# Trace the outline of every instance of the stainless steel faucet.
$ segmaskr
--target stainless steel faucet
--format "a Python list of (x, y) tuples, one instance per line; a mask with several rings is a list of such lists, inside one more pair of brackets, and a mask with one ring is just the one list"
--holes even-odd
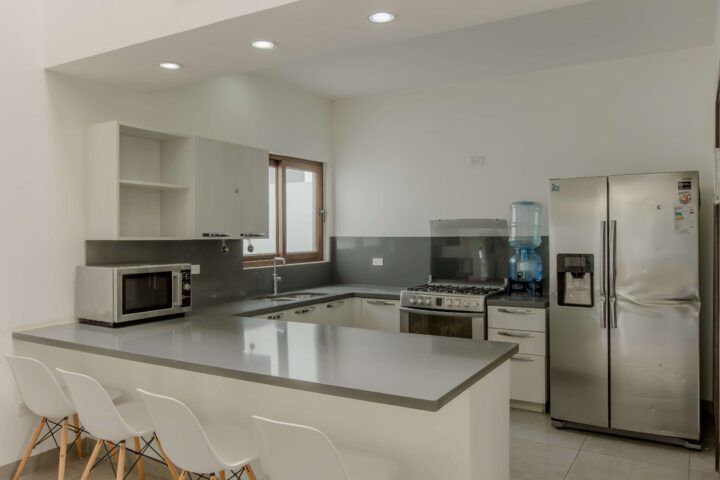
[(273, 280), (273, 294), (278, 296), (278, 282), (282, 281), (282, 277), (277, 274), (278, 263), (281, 263), (282, 265), (286, 265), (286, 260), (282, 257), (274, 257), (273, 260), (273, 272), (272, 276)]

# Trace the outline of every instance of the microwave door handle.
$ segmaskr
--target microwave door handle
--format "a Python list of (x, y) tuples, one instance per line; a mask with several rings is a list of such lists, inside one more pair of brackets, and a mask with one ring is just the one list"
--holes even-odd
[(177, 307), (181, 306), (181, 298), (182, 282), (181, 284), (182, 277), (180, 272), (172, 272), (172, 285), (173, 283), (172, 292), (172, 306)]

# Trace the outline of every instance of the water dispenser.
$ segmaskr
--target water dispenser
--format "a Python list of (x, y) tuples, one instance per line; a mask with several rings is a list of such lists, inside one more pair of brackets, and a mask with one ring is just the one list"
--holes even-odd
[(589, 254), (558, 254), (557, 259), (558, 299), (558, 305), (568, 306), (591, 307), (594, 305), (594, 286), (593, 255)]
[(541, 232), (542, 206), (538, 202), (522, 201), (511, 203), (509, 229), (509, 245), (515, 249), (515, 253), (510, 259), (508, 273), (509, 293), (527, 292), (534, 294), (542, 294), (542, 286), (543, 272), (542, 259), (535, 249), (540, 246), (542, 241)]

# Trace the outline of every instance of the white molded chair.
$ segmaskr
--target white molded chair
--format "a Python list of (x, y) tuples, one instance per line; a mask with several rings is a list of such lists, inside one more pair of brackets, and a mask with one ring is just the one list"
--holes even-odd
[(176, 399), (138, 389), (141, 394), (151, 418), (157, 435), (162, 438), (169, 458), (182, 470), (180, 480), (184, 480), (190, 473), (201, 474), (209, 474), (213, 479), (218, 472), (221, 479), (225, 479), (225, 472), (242, 473), (243, 469), (247, 472), (250, 480), (256, 480), (255, 474), (249, 463), (258, 458), (257, 450), (253, 440), (252, 431), (243, 427), (225, 424), (221, 427), (203, 426), (192, 411), (183, 403)]
[[(137, 464), (141, 479), (144, 479), (144, 467), (142, 459), (144, 450), (140, 446), (140, 439), (152, 435), (152, 440), (146, 443), (146, 449), (153, 440), (158, 441), (153, 431), (151, 422), (141, 401), (129, 402), (114, 405), (107, 391), (95, 379), (83, 374), (57, 369), (64, 379), (70, 396), (83, 422), (86, 431), (98, 440), (93, 450), (81, 480), (88, 478), (94, 466), (103, 444), (113, 452), (117, 449), (119, 453), (117, 457), (117, 480), (123, 480), (125, 475), (126, 440), (133, 438), (135, 451), (139, 456)], [(177, 472), (167, 458), (159, 442), (156, 442), (174, 480), (178, 478)]]
[(271, 420), (257, 416), (253, 416), (261, 441), (261, 461), (264, 469), (272, 480), (291, 480), (302, 479), (325, 480), (391, 480), (397, 477), (398, 467), (393, 461), (358, 450), (335, 446), (327, 436), (315, 428)]

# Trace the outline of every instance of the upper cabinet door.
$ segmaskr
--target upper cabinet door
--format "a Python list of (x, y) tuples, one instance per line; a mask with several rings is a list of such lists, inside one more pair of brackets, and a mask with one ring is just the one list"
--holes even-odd
[(230, 238), (239, 238), (252, 234), (266, 236), (268, 231), (268, 151), (225, 142), (200, 138), (196, 138), (195, 173), (195, 238), (206, 238), (210, 236), (222, 236)]

